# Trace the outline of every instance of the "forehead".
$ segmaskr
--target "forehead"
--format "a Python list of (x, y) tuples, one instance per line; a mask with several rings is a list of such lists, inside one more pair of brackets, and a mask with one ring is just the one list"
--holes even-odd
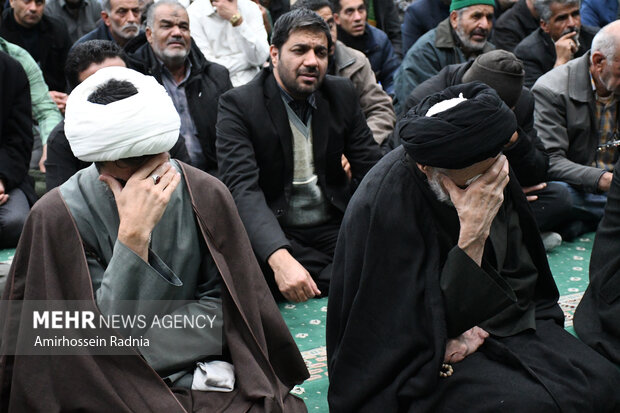
[(326, 21), (333, 17), (333, 15), (332, 11), (330, 7), (325, 6), (317, 10), (316, 9), (316, 13)]
[(470, 6), (464, 11), (463, 16), (464, 17), (468, 17), (475, 14), (481, 14), (486, 15), (495, 13), (494, 12), (493, 6), (487, 5), (477, 4), (479, 5), (474, 5)]
[(357, 9), (358, 8), (364, 5), (364, 1), (362, 0), (340, 0), (340, 4), (342, 8), (342, 9), (353, 8)]
[(105, 59), (101, 62), (97, 63), (91, 63), (91, 65), (83, 71), (79, 73), (78, 77), (81, 82), (97, 71), (102, 68), (106, 67), (115, 66), (126, 67), (125, 62), (119, 57), (111, 57)]
[(552, 14), (551, 18), (557, 17), (562, 14), (570, 14), (575, 11), (580, 9), (579, 3), (574, 3), (564, 4), (555, 2), (550, 4), (550, 9)]
[(139, 7), (139, 3), (138, 0), (111, 0), (110, 5), (111, 9), (114, 10), (120, 8), (132, 9), (137, 8)]
[(301, 44), (308, 45), (312, 47), (323, 46), (327, 48), (328, 44), (327, 37), (323, 31), (315, 30), (298, 29), (290, 33), (288, 40), (283, 45), (290, 47), (297, 44)]
[(445, 174), (451, 178), (456, 181), (465, 181), (472, 178), (477, 175), (485, 173), (493, 164), (497, 159), (500, 155), (498, 154), (497, 156), (481, 161), (462, 169), (450, 169), (446, 170)]
[(154, 14), (154, 18), (156, 21), (165, 20), (177, 21), (185, 22), (189, 22), (188, 12), (182, 7), (180, 6), (164, 4), (156, 8)]

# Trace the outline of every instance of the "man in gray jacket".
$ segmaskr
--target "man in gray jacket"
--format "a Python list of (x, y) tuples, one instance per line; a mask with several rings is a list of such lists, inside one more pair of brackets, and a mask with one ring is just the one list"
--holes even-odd
[(493, 6), (493, 0), (452, 0), (449, 18), (439, 23), (437, 27), (420, 37), (407, 53), (396, 75), (394, 84), (396, 112), (400, 114), (401, 108), (411, 91), (421, 83), (438, 73), (444, 67), (451, 64), (463, 63), (495, 48), (488, 40), (493, 24), (494, 11)]
[(328, 74), (349, 78), (353, 83), (360, 99), (360, 104), (368, 125), (376, 142), (382, 144), (393, 131), (396, 119), (391, 99), (377, 82), (369, 61), (363, 53), (348, 46), (337, 40), (337, 27), (334, 20), (331, 6), (328, 0), (298, 0), (291, 9), (306, 8), (315, 12), (324, 19), (329, 26), (334, 46), (330, 52), (328, 67)]
[(593, 229), (602, 216), (612, 177), (613, 166), (618, 158), (618, 95), (620, 91), (620, 22), (613, 22), (605, 27), (595, 36), (590, 53), (556, 68), (542, 76), (532, 88), (535, 99), (535, 127), (550, 156), (549, 179), (565, 182), (572, 194), (576, 221), (575, 234)]

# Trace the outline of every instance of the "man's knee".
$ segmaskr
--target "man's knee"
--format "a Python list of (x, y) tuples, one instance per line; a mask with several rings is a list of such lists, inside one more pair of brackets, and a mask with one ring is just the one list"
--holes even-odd
[(9, 200), (5, 205), (0, 206), (0, 209), (4, 210), (2, 214), (0, 214), (0, 247), (5, 248), (11, 248), (16, 246), (20, 236), (29, 211), (27, 202), (13, 202), (10, 197)]

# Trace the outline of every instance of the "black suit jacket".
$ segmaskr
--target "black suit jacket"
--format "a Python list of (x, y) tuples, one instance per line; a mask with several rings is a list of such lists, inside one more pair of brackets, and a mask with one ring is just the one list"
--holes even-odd
[[(538, 28), (520, 42), (514, 50), (514, 53), (524, 64), (525, 73), (524, 86), (531, 88), (538, 79), (541, 76), (554, 68), (556, 57), (555, 45), (551, 37), (540, 28)], [(587, 26), (582, 26), (580, 31), (579, 38), (580, 47), (573, 57), (575, 58), (582, 56), (590, 49), (592, 41), (597, 31)]]
[[(290, 245), (277, 220), (285, 214), (291, 193), (293, 174), (293, 154), (292, 133), (281, 93), (270, 68), (266, 68), (247, 84), (221, 95), (218, 114), (216, 149), (220, 177), (232, 193), (256, 254), (264, 261), (276, 250)], [(368, 171), (381, 157), (381, 151), (374, 140), (364, 118), (354, 86), (348, 79), (326, 76), (316, 95), (316, 106), (312, 118), (314, 165), (319, 184), (327, 198), (334, 207), (344, 212), (353, 191), (352, 186), (341, 167), (341, 157), (344, 153), (351, 165), (354, 182), (359, 182)]]
[[(64, 72), (64, 67), (68, 52), (71, 46), (71, 42), (66, 28), (60, 20), (44, 15), (39, 23), (30, 29), (26, 29), (22, 27), (14, 20), (12, 7), (3, 11), (2, 16), (2, 22), (0, 25), (0, 36), (6, 40), (19, 46), (27, 50), (35, 59), (39, 65), (43, 74), (44, 79), (50, 90), (64, 92), (67, 90), (67, 85)], [(38, 47), (38, 58), (35, 51), (29, 48), (22, 34), (26, 30), (31, 30), (39, 32)]]
[(32, 205), (36, 197), (28, 173), (29, 164), (33, 143), (31, 105), (29, 83), (25, 72), (21, 65), (7, 54), (0, 52), (0, 178), (3, 182), (6, 193), (15, 188), (20, 188), (26, 195)]

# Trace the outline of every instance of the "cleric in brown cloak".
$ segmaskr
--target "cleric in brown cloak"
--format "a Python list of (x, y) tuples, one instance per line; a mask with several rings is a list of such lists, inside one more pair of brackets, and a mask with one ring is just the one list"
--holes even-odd
[(396, 126), (404, 145), (390, 152), (367, 174), (348, 206), (337, 244), (327, 318), (327, 348), (330, 382), (328, 398), (331, 412), (569, 412), (617, 412), (620, 408), (620, 374), (614, 366), (563, 329), (563, 314), (557, 303), (558, 295), (536, 225), (525, 198), (501, 150), (516, 129), (515, 117), (493, 90), (478, 82), (452, 87), (426, 98)]
[(25, 346), (22, 333), (31, 314), (7, 314), (0, 322), (2, 337), (0, 363), (0, 412), (76, 411), (101, 412), (306, 412), (304, 402), (288, 392), (308, 377), (307, 369), (266, 285), (231, 196), (223, 184), (206, 173), (168, 158), (167, 151), (178, 137), (179, 117), (164, 89), (154, 79), (125, 68), (111, 67), (99, 70), (73, 91), (67, 104), (65, 133), (78, 159), (95, 162), (37, 202), (28, 219), (11, 268), (3, 298), (12, 302), (27, 300), (82, 300), (89, 311), (104, 315), (113, 314), (122, 299), (141, 304), (144, 300), (191, 301), (174, 309), (174, 314), (189, 316), (215, 311), (222, 315), (211, 329), (179, 329), (175, 341), (157, 341), (152, 328), (143, 333), (159, 345), (133, 349), (126, 355), (50, 355), (26, 356), (14, 349)]

